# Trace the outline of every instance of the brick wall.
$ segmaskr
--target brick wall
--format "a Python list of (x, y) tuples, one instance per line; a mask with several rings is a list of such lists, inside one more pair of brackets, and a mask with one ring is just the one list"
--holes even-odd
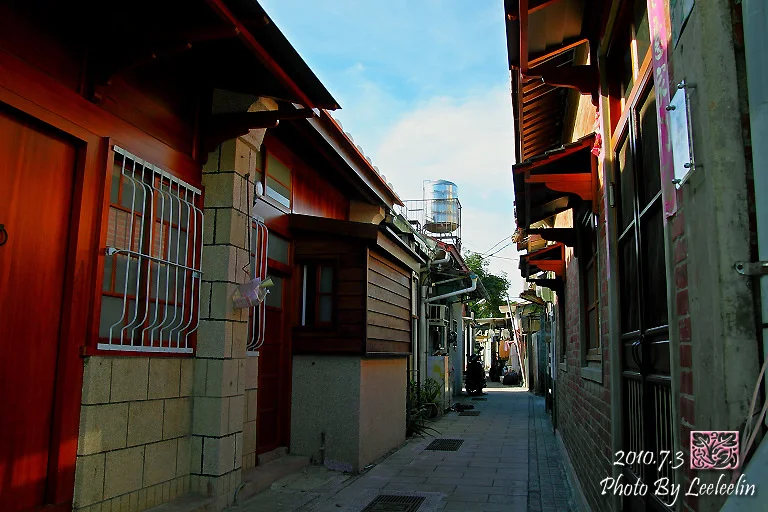
[[(613, 473), (613, 458), (611, 438), (610, 382), (609, 337), (608, 260), (606, 240), (606, 218), (602, 172), (598, 172), (599, 179), (598, 196), (595, 200), (599, 222), (597, 235), (598, 247), (600, 345), (602, 353), (602, 362), (591, 362), (588, 371), (582, 347), (582, 297), (578, 259), (571, 248), (566, 248), (565, 306), (564, 333), (566, 337), (565, 370), (559, 369), (557, 391), (558, 427), (581, 486), (590, 505), (597, 511), (610, 511), (612, 506), (611, 495), (601, 496), (599, 482)], [(555, 227), (573, 227), (573, 209), (557, 216)], [(587, 116), (594, 122), (594, 108), (580, 108), (582, 123), (578, 124), (582, 131), (587, 129)], [(585, 134), (575, 131), (573, 137), (577, 139)], [(592, 107), (588, 101), (585, 106)]]
[(171, 500), (188, 492), (190, 484), (190, 429), (192, 410), (193, 360), (188, 358), (105, 357), (93, 356), (85, 360), (74, 501), (72, 509), (80, 511), (102, 510), (103, 506), (119, 510), (142, 510)]

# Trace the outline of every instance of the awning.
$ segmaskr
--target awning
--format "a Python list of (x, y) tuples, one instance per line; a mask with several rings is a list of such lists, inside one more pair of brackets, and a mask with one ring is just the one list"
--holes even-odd
[(585, 201), (593, 201), (597, 188), (597, 162), (591, 151), (594, 144), (594, 133), (575, 142), (513, 166), (513, 173), (515, 192), (515, 210), (518, 227), (526, 230), (535, 223), (574, 207)]
[(516, 157), (519, 162), (558, 146), (564, 142), (564, 128), (562, 120), (565, 116), (568, 89), (577, 89), (583, 94), (590, 94), (596, 99), (598, 84), (597, 67), (592, 65), (573, 65), (584, 63), (589, 41), (599, 41), (599, 29), (602, 17), (607, 14), (607, 9), (600, 9), (601, 1), (571, 0), (505, 0), (506, 27), (509, 65), (511, 71), (513, 102), (517, 136)]
[(557, 277), (565, 278), (565, 246), (561, 243), (556, 243), (538, 251), (526, 255), (522, 255), (520, 265), (524, 277), (529, 277), (540, 272), (554, 272)]

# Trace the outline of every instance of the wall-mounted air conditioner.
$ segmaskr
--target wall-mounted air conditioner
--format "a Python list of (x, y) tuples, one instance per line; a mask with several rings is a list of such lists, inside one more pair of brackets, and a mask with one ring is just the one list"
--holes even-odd
[(429, 320), (429, 325), (439, 325), (444, 326), (448, 324), (448, 310), (447, 306), (443, 305), (429, 304), (428, 314)]

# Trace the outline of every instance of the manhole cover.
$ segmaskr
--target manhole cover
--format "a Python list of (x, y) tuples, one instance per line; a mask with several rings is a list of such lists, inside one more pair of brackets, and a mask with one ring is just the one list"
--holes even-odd
[(460, 411), (459, 416), (478, 416), (480, 415), (480, 411), (466, 411), (465, 412), (461, 412)]
[(443, 451), (457, 451), (464, 441), (463, 439), (436, 439), (429, 444), (424, 450)]
[(475, 397), (471, 399), (474, 401), (487, 401), (487, 398)]
[(415, 496), (383, 495), (379, 495), (364, 508), (361, 512), (415, 512), (425, 500), (425, 497)]

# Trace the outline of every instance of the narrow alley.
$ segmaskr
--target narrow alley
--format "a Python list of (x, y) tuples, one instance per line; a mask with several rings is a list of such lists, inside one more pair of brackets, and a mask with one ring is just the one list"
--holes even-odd
[[(229, 512), (328, 511), (370, 512), (377, 511), (501, 511), (564, 512), (579, 511), (566, 478), (550, 420), (544, 409), (544, 399), (517, 387), (506, 387), (490, 382), (486, 395), (480, 398), (463, 397), (459, 403), (473, 405), (474, 409), (461, 413), (449, 412), (434, 423), (435, 436), (415, 437), (359, 475), (346, 475), (318, 466), (310, 466), (275, 483), (269, 489), (230, 507)], [(461, 440), (456, 451), (431, 450), (427, 448), (435, 441), (440, 439)]]

